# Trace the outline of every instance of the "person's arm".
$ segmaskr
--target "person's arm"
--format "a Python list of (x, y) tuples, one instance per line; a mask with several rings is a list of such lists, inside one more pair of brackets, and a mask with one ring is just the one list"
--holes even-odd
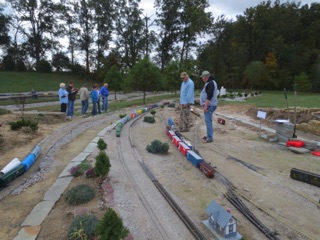
[(206, 112), (210, 103), (211, 99), (212, 99), (214, 90), (214, 86), (213, 82), (211, 82), (206, 86), (205, 90), (207, 94), (207, 98), (204, 105), (204, 111)]

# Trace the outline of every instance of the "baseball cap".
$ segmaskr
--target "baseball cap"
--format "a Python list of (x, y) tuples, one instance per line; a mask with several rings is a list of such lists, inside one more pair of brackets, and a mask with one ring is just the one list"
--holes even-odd
[(200, 77), (207, 76), (211, 74), (207, 71), (203, 71)]

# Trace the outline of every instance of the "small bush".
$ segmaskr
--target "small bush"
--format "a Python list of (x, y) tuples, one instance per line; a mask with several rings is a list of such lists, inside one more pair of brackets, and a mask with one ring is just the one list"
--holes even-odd
[(98, 176), (107, 176), (107, 175), (110, 170), (111, 165), (110, 162), (109, 158), (106, 153), (101, 151), (95, 159), (96, 159), (95, 167), (94, 169), (94, 173)]
[(23, 127), (29, 127), (34, 131), (36, 131), (38, 128), (38, 122), (26, 119), (23, 119), (19, 120), (15, 122), (9, 122), (10, 127), (11, 125), (11, 130), (18, 130), (22, 128)]
[(105, 141), (101, 138), (100, 137), (97, 143), (97, 148), (101, 151), (106, 150), (107, 149), (107, 145)]
[(156, 113), (156, 110), (155, 109), (151, 109), (150, 112), (150, 114), (154, 117)]
[(155, 123), (155, 119), (153, 117), (149, 116), (145, 116), (143, 121), (146, 122), (151, 123)]
[(169, 149), (169, 145), (166, 143), (162, 143), (162, 142), (158, 140), (153, 140), (155, 141), (151, 142), (151, 145), (148, 145), (146, 149), (148, 152), (156, 154), (159, 153), (159, 154), (163, 154), (167, 153)]
[(68, 203), (72, 205), (76, 205), (87, 202), (94, 198), (95, 196), (95, 189), (88, 185), (84, 184), (81, 184), (74, 187), (67, 191), (66, 195), (66, 199)]
[(95, 235), (96, 228), (99, 221), (97, 217), (93, 215), (82, 215), (76, 217), (71, 224), (71, 225), (68, 231), (68, 240), (87, 240), (92, 239)]
[(173, 108), (175, 107), (175, 103), (172, 103), (168, 104), (168, 107)]
[(72, 175), (76, 177), (77, 176), (83, 175), (85, 171), (91, 168), (91, 164), (86, 158), (85, 160), (81, 162), (81, 163), (77, 165), (72, 167), (69, 171)]
[(119, 118), (121, 119), (127, 115), (125, 114), (119, 114)]
[(0, 115), (2, 115), (10, 113), (11, 111), (1, 108), (0, 109)]
[(124, 226), (122, 220), (118, 215), (112, 208), (108, 208), (102, 219), (98, 224), (96, 230), (97, 235), (98, 235), (100, 240), (119, 240), (124, 238), (129, 234), (129, 230), (125, 227)]

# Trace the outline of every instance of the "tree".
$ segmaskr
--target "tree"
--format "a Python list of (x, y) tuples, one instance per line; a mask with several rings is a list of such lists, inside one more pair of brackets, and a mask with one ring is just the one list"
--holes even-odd
[[(159, 42), (158, 49), (160, 61), (160, 69), (162, 71), (176, 53), (179, 53), (179, 58), (181, 65), (184, 60), (188, 60), (192, 49), (197, 46), (196, 43), (196, 37), (202, 33), (206, 32), (211, 25), (212, 20), (211, 17), (211, 13), (206, 13), (204, 9), (209, 6), (207, 0), (192, 0), (194, 1), (186, 0), (155, 0), (155, 6), (157, 10), (157, 23), (160, 27)], [(181, 46), (177, 48), (176, 46)]]
[(124, 83), (122, 74), (119, 71), (117, 66), (115, 65), (114, 64), (108, 72), (105, 78), (105, 82), (108, 82), (108, 87), (113, 90), (114, 90), (115, 94), (115, 99), (117, 99), (117, 95), (116, 97), (117, 92), (123, 88), (123, 83)]
[(3, 8), (1, 2), (0, 5), (0, 46), (6, 46), (10, 43), (9, 30), (10, 17), (9, 17), (2, 13), (3, 12)]
[(57, 19), (59, 19), (58, 15), (61, 9), (61, 5), (60, 5), (48, 0), (7, 0), (11, 5), (11, 7), (15, 10), (14, 14), (21, 23), (19, 30), (27, 40), (25, 45), (26, 49), (32, 58), (34, 58), (36, 62), (36, 70), (38, 67), (38, 65), (41, 59), (45, 57), (46, 52), (55, 48), (59, 45), (57, 38), (61, 34)]
[(85, 61), (86, 71), (90, 73), (90, 67), (91, 63), (90, 61), (92, 53), (93, 55), (93, 50), (92, 45), (94, 41), (95, 31), (94, 33), (95, 27), (94, 17), (95, 13), (92, 5), (92, 1), (88, 0), (82, 0), (78, 1), (73, 2), (76, 22), (80, 26), (79, 31), (80, 34), (77, 39), (79, 46), (80, 50), (83, 50), (85, 53)]
[(59, 72), (63, 70), (70, 69), (70, 61), (68, 57), (62, 52), (57, 52), (59, 53), (54, 54), (52, 58), (52, 65), (55, 69), (56, 67), (56, 71)]
[(122, 59), (122, 66), (125, 72), (136, 64), (136, 62), (141, 58), (145, 46), (144, 29), (144, 24), (143, 20), (140, 16), (142, 12), (139, 8), (139, 0), (126, 1), (128, 0), (119, 0), (116, 3), (116, 10), (117, 8), (115, 23), (115, 29), (117, 36), (115, 42), (117, 51), (121, 55)]
[(266, 73), (263, 62), (258, 61), (254, 61), (248, 65), (245, 71), (245, 78), (247, 82), (247, 85), (250, 86), (251, 90), (255, 85), (255, 87), (263, 85), (263, 83), (266, 79)]
[(152, 62), (151, 63), (147, 57), (144, 57), (144, 58), (134, 65), (134, 67), (130, 70), (128, 78), (128, 83), (130, 87), (134, 90), (142, 91), (143, 93), (143, 102), (145, 105), (146, 101), (145, 103), (146, 92), (149, 91), (159, 90), (161, 87), (161, 75), (159, 69)]
[(114, 11), (114, 1), (108, 0), (94, 0), (96, 1), (92, 1), (93, 7), (95, 13), (94, 18), (93, 20), (96, 26), (97, 36), (95, 40), (95, 41), (97, 48), (97, 56), (96, 54), (97, 62), (97, 66), (96, 68), (98, 72), (99, 72), (104, 54), (104, 52), (108, 49), (109, 45), (109, 41), (111, 40), (112, 36), (113, 27)]

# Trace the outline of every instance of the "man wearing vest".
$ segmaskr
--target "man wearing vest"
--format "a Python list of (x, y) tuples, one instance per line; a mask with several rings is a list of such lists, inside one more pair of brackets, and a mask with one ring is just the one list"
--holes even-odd
[(186, 72), (182, 72), (180, 75), (181, 80), (182, 80), (180, 92), (180, 103), (181, 107), (180, 116), (180, 132), (185, 132), (189, 131), (189, 125), (190, 105), (195, 103), (194, 102), (194, 84), (193, 82), (189, 77)]
[(201, 77), (203, 81), (205, 84), (201, 92), (200, 97), (200, 104), (203, 108), (205, 121), (206, 125), (207, 135), (203, 137), (203, 142), (205, 143), (209, 143), (213, 141), (213, 129), (212, 116), (214, 111), (216, 110), (218, 102), (217, 95), (217, 84), (213, 77), (208, 71), (203, 71), (200, 77)]

